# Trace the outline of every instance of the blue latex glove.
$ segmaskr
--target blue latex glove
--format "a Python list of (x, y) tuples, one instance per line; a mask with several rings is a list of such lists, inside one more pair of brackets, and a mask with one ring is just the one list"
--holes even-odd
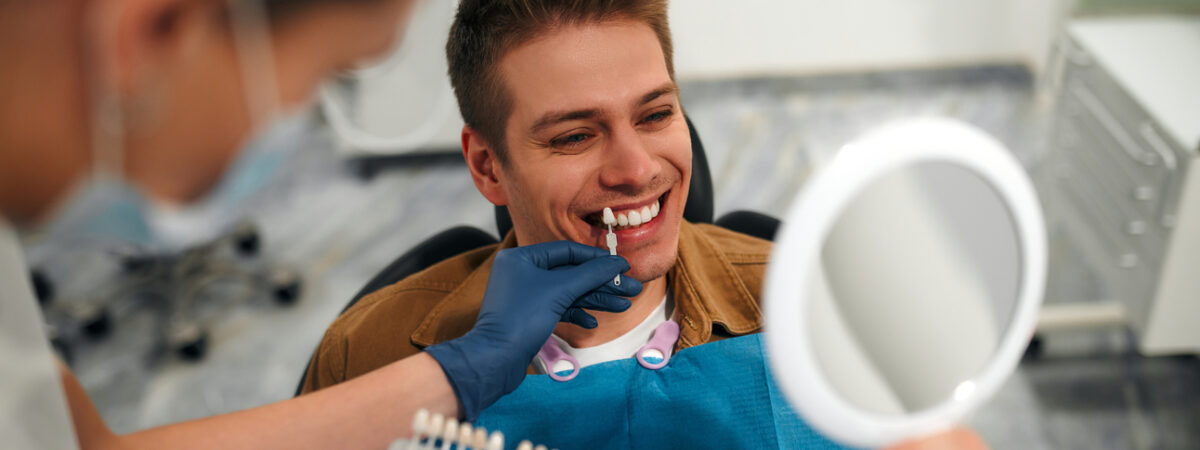
[(639, 294), (643, 286), (637, 281), (621, 274), (621, 286), (614, 286), (613, 277), (629, 270), (628, 262), (621, 256), (612, 256), (605, 250), (568, 241), (558, 241), (502, 250), (495, 258), (478, 318), (473, 328), (463, 337), (431, 346), (424, 349), (440, 363), (459, 400), (460, 414), (466, 421), (473, 421), (481, 411), (516, 388), (524, 378), (527, 367), (560, 321), (567, 321), (586, 328), (594, 328), (598, 323), (582, 308), (611, 312), (624, 312), (631, 304), (627, 298)]

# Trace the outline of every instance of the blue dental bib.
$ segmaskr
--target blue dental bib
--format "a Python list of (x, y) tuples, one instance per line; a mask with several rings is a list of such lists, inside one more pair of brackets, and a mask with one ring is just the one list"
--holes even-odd
[(767, 368), (760, 335), (754, 334), (715, 342), (682, 350), (673, 355), (666, 366), (657, 370), (645, 369), (632, 358), (584, 367), (572, 381), (558, 382), (545, 375), (528, 375), (518, 389), (482, 412), (475, 425), (504, 432), (508, 449), (525, 439), (557, 449), (591, 448), (780, 448), (835, 449), (845, 448), (828, 440), (809, 427), (791, 408), (771, 377)]

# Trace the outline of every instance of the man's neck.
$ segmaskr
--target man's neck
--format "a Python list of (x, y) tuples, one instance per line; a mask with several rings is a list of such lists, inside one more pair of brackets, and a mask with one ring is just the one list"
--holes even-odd
[(587, 311), (596, 317), (598, 324), (596, 328), (590, 330), (568, 323), (558, 323), (554, 334), (561, 338), (574, 348), (585, 348), (603, 344), (627, 333), (645, 320), (657, 307), (666, 295), (667, 285), (666, 276), (644, 283), (642, 292), (637, 296), (630, 299), (632, 304), (626, 312), (616, 313), (593, 311)]

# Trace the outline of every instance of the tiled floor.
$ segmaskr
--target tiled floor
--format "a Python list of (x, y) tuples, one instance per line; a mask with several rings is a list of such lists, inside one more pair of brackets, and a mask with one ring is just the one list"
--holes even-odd
[[(490, 205), (477, 194), (462, 165), (453, 158), (424, 158), (391, 168), (366, 182), (354, 176), (355, 166), (336, 159), (327, 135), (317, 132), (304, 138), (300, 150), (286, 159), (282, 173), (240, 208), (263, 228), (268, 259), (298, 269), (307, 281), (301, 303), (286, 309), (261, 301), (233, 308), (213, 325), (210, 351), (204, 362), (188, 363), (172, 357), (151, 359), (151, 320), (147, 316), (120, 323), (107, 341), (81, 347), (75, 368), (113, 428), (124, 431), (245, 408), (291, 396), (301, 370), (324, 329), (352, 294), (390, 260), (429, 235), (459, 223), (494, 230)], [(887, 119), (915, 115), (937, 115), (961, 118), (997, 136), (1034, 172), (1044, 151), (1039, 145), (1045, 114), (1029, 75), (1017, 67), (978, 68), (809, 78), (690, 82), (682, 85), (683, 102), (705, 143), (714, 181), (716, 213), (746, 208), (781, 216), (809, 172), (855, 135)], [(1043, 358), (1025, 362), (993, 400), (967, 422), (995, 448), (1200, 448), (1200, 364), (1195, 357), (1145, 358), (1130, 354), (1124, 330), (1104, 330), (1048, 335)], [(1057, 242), (1048, 301), (1088, 299), (1095, 295), (1095, 279), (1073, 262), (1070, 244)]]

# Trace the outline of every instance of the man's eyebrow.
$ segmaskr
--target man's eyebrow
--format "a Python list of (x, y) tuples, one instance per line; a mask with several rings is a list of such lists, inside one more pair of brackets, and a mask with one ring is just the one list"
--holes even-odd
[(667, 82), (667, 83), (649, 92), (643, 96), (637, 106), (643, 105), (665, 95), (674, 94), (678, 92), (678, 86), (673, 82)]
[[(536, 133), (555, 124), (574, 120), (593, 119), (600, 116), (603, 113), (598, 109), (584, 109), (564, 112), (551, 112), (544, 115), (535, 122), (531, 128), (532, 133)], [(641, 106), (665, 95), (673, 94), (678, 92), (678, 86), (673, 82), (667, 82), (667, 83), (643, 95), (638, 102), (636, 106)]]
[(547, 113), (537, 120), (531, 128), (532, 132), (536, 133), (546, 128), (555, 124), (574, 120), (591, 119), (600, 116), (601, 112), (596, 109), (579, 110), (563, 112), (555, 112)]

